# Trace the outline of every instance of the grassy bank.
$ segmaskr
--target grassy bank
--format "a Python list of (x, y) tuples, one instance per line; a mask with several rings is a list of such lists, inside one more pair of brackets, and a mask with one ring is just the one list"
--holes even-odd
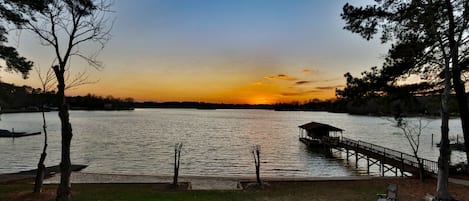
[[(73, 195), (75, 201), (157, 201), (182, 201), (186, 200), (201, 201), (220, 201), (225, 200), (230, 201), (265, 200), (339, 200), (344, 201), (351, 200), (362, 201), (375, 199), (375, 194), (382, 191), (384, 187), (370, 186), (356, 186), (352, 188), (351, 184), (335, 193), (334, 184), (320, 183), (289, 183), (288, 185), (282, 184), (273, 184), (270, 188), (265, 190), (227, 191), (194, 191), (182, 191), (166, 190), (151, 184), (77, 184), (73, 185)], [(14, 185), (7, 188), (3, 185), (0, 188), (5, 189), (0, 196), (0, 200), (9, 200), (13, 201), (26, 200), (35, 200), (52, 201), (54, 197), (55, 186), (47, 186), (43, 196), (37, 196), (33, 195), (29, 192), (32, 187), (31, 185)]]
[[(167, 201), (197, 200), (204, 201), (233, 200), (231, 201), (258, 200), (262, 200), (266, 201), (275, 200), (284, 200), (335, 201), (376, 201), (376, 193), (384, 193), (386, 186), (390, 183), (397, 183), (399, 187), (398, 195), (400, 201), (413, 200), (420, 200), (428, 193), (433, 193), (435, 189), (435, 181), (429, 181), (422, 183), (416, 180), (410, 179), (375, 179), (367, 181), (328, 181), (306, 182), (270, 182), (270, 187), (262, 190), (220, 191), (213, 190), (207, 191), (192, 190), (188, 191), (173, 190), (165, 188), (155, 184), (73, 184), (73, 190), (74, 201), (131, 201), (135, 200), (142, 201), (154, 201), (158, 200)], [(30, 191), (33, 185), (25, 184), (0, 185), (0, 200), (18, 201), (23, 200), (53, 201), (54, 199), (56, 185), (47, 185), (44, 192), (39, 195), (33, 195)], [(467, 200), (469, 197), (465, 195), (469, 188), (457, 185), (450, 185), (452, 193), (458, 200)]]

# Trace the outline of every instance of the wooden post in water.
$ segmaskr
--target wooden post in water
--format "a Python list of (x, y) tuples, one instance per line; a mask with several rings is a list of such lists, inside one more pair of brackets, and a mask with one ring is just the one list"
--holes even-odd
[(433, 148), (434, 142), (434, 135), (432, 132), (431, 139), (431, 145)]

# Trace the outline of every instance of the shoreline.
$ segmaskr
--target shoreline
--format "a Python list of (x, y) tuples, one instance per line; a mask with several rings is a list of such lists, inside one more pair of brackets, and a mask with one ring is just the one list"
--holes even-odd
[[(183, 109), (206, 110), (268, 110), (278, 112), (324, 112), (342, 114), (346, 114), (354, 116), (380, 117), (394, 117), (394, 114), (378, 113), (362, 113), (342, 111), (317, 110), (309, 109), (278, 109), (267, 107), (257, 107), (257, 105), (252, 105), (252, 107), (221, 107), (211, 108), (185, 107), (142, 107), (118, 108), (97, 108), (75, 107), (71, 107), (69, 111), (133, 111), (137, 109)], [(42, 112), (41, 110), (31, 109), (1, 109), (0, 114), (30, 113), (38, 113)], [(412, 118), (421, 117), (431, 119), (438, 119), (440, 118), (438, 114), (427, 114), (423, 115), (419, 114), (407, 114), (404, 118)], [(450, 119), (455, 119), (460, 118), (460, 115), (452, 113), (454, 114), (450, 114)], [(43, 112), (53, 112), (58, 110), (52, 109), (48, 109)]]
[[(81, 184), (138, 184), (161, 183), (171, 183), (173, 180), (173, 175), (137, 175), (115, 174), (88, 173), (78, 172), (73, 172), (71, 178), (72, 183)], [(177, 179), (181, 182), (189, 182), (194, 190), (241, 190), (240, 184), (243, 182), (249, 182), (257, 180), (255, 176), (249, 177), (200, 176), (184, 175), (180, 175)], [(363, 181), (370, 180), (374, 178), (393, 178), (391, 177), (381, 177), (359, 176), (333, 177), (261, 177), (261, 180), (268, 182), (302, 182), (325, 181)], [(56, 174), (44, 181), (45, 184), (58, 184), (60, 180), (60, 174)]]
[[(352, 196), (360, 200), (368, 200), (369, 196), (381, 192), (385, 192), (386, 186), (392, 183), (399, 186), (399, 200), (418, 200), (429, 197), (435, 193), (436, 178), (428, 178), (423, 182), (413, 177), (384, 177), (376, 176), (372, 177), (366, 176), (338, 177), (261, 177), (264, 187), (256, 186), (256, 177), (229, 177), (207, 176), (180, 176), (177, 190), (172, 183), (172, 176), (166, 175), (161, 176), (155, 175), (129, 175), (73, 172), (71, 181), (76, 191), (86, 194), (96, 194), (98, 198), (112, 197), (115, 192), (110, 192), (109, 188), (119, 189), (123, 195), (130, 195), (131, 200), (136, 200), (141, 195), (155, 196), (154, 192), (179, 192), (173, 195), (175, 200), (179, 200), (189, 194), (192, 199), (193, 194), (202, 196), (201, 201), (205, 198), (215, 196), (217, 201), (227, 195), (241, 198), (233, 200), (245, 200), (246, 196), (264, 199), (267, 194), (273, 199), (294, 195), (295, 200), (311, 200), (312, 196), (309, 192), (316, 192), (313, 197), (321, 196), (325, 198), (330, 198), (336, 196), (338, 192), (347, 192), (346, 197)], [(459, 200), (467, 200), (468, 196), (469, 180), (457, 179), (450, 178), (448, 185), (453, 196)], [(34, 177), (9, 183), (0, 183), (0, 185), (22, 186), (23, 190), (13, 190), (10, 196), (21, 195), (28, 195), (36, 200), (38, 194), (30, 193), (30, 185), (34, 185)], [(59, 182), (61, 174), (58, 173), (44, 180), (45, 194), (40, 195), (52, 200), (57, 192), (54, 188)]]

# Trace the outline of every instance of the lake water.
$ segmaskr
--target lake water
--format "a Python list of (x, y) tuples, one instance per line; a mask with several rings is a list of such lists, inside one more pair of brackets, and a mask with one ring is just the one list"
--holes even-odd
[[(327, 158), (319, 153), (312, 152), (298, 140), (298, 125), (314, 121), (333, 125), (345, 130), (344, 137), (360, 140), (411, 153), (407, 140), (388, 118), (361, 116), (322, 112), (282, 112), (267, 110), (206, 110), (184, 109), (137, 109), (133, 111), (71, 111), (71, 118), (74, 134), (72, 142), (72, 163), (89, 165), (83, 172), (100, 173), (159, 175), (172, 175), (173, 169), (174, 143), (183, 142), (180, 170), (180, 175), (219, 176), (254, 176), (254, 164), (250, 150), (252, 145), (261, 144), (261, 176), (343, 176), (363, 174), (365, 165), (356, 170), (347, 166), (346, 161), (335, 158)], [(0, 138), (0, 174), (32, 169), (36, 167), (42, 149), (43, 135), (22, 138)], [(41, 113), (1, 114), (0, 128), (9, 129), (13, 128), (17, 131), (40, 131), (42, 127)], [(56, 112), (50, 112), (45, 114), (48, 123), (49, 143), (46, 165), (57, 165), (60, 160), (60, 123)], [(423, 131), (420, 154), (426, 159), (437, 160), (439, 149), (431, 145), (432, 132), (436, 143), (440, 139), (440, 119), (423, 119), (430, 124)], [(462, 135), (459, 119), (450, 119), (450, 136)], [(464, 153), (453, 151), (452, 162), (464, 161)]]

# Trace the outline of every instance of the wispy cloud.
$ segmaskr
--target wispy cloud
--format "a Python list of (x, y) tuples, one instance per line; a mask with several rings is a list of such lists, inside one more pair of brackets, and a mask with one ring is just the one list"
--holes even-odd
[[(310, 90), (306, 90), (304, 91), (295, 87), (289, 87), (292, 91), (280, 93), (280, 95), (285, 96), (291, 97), (294, 96), (303, 96), (307, 95), (314, 94), (322, 93), (327, 90), (332, 90), (337, 88), (344, 87), (344, 85), (335, 85), (331, 86), (323, 86), (315, 87), (314, 89)], [(296, 84), (299, 85), (309, 83), (314, 83), (310, 81), (297, 81)]]
[(301, 71), (304, 73), (311, 73), (315, 71), (309, 68), (306, 68)]
[(319, 90), (307, 90), (309, 91), (293, 92), (286, 92), (280, 94), (283, 96), (299, 96), (306, 95), (308, 94), (322, 92)]
[(279, 75), (269, 76), (265, 77), (265, 79), (272, 80), (282, 80), (291, 81), (298, 80), (297, 78), (293, 77), (283, 74), (277, 74)]
[(301, 80), (303, 81), (298, 81), (294, 83), (297, 85), (302, 85), (311, 83), (311, 81), (307, 81)]
[(316, 87), (316, 89), (321, 90), (327, 90), (334, 89), (342, 87), (346, 87), (343, 85), (336, 85), (332, 86), (324, 86)]

